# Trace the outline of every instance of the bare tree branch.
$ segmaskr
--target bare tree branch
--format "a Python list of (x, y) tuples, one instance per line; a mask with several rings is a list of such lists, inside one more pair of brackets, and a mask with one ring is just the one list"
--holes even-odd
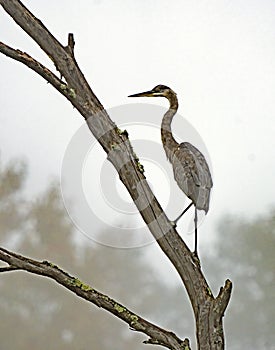
[(3, 248), (0, 248), (0, 259), (10, 265), (11, 270), (18, 269), (30, 272), (37, 275), (41, 275), (52, 279), (78, 296), (108, 311), (128, 324), (130, 328), (136, 331), (141, 332), (149, 336), (149, 339), (144, 342), (147, 343), (161, 345), (169, 349), (182, 350), (190, 350), (187, 340), (182, 340), (173, 333), (165, 330), (153, 324), (137, 315), (126, 307), (107, 296), (96, 290), (92, 287), (76, 278), (63, 271), (57, 266), (47, 261), (40, 262), (9, 251)]
[(19, 50), (17, 50), (7, 45), (0, 41), (0, 52), (9, 57), (17, 61), (22, 63), (37, 73), (55, 88), (69, 100), (73, 100), (73, 91), (68, 90), (67, 84), (60, 79), (53, 73), (47, 68), (28, 54)]
[(13, 271), (20, 270), (20, 268), (11, 265), (11, 266), (4, 267), (0, 267), (0, 273)]
[[(90, 130), (106, 152), (108, 159), (114, 166), (127, 189), (145, 222), (161, 248), (170, 260), (178, 272), (185, 286), (192, 305), (196, 321), (196, 327), (198, 350), (224, 350), (224, 337), (222, 323), (222, 318), (230, 297), (232, 285), (228, 280), (217, 298), (214, 297), (201, 269), (199, 261), (194, 257), (165, 214), (150, 188), (147, 182), (136, 156), (128, 139), (127, 133), (122, 133), (110, 118), (88, 84), (77, 64), (74, 57), (74, 40), (70, 33), (67, 47), (62, 46), (39, 20), (18, 0), (0, 0), (0, 4), (22, 29), (26, 31), (49, 56), (66, 82), (66, 85), (52, 73), (46, 69), (39, 63), (26, 54), (16, 54), (17, 50), (9, 48), (4, 44), (0, 45), (0, 51), (17, 60), (34, 70), (48, 81), (69, 100), (85, 119)], [(65, 86), (63, 91), (61, 86)]]

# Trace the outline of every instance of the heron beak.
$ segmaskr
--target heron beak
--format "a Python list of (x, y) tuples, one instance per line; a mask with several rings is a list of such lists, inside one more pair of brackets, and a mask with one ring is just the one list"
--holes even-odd
[(147, 92), (136, 93), (138, 94), (129, 95), (128, 97), (150, 97), (154, 96), (154, 93), (151, 91), (145, 91)]

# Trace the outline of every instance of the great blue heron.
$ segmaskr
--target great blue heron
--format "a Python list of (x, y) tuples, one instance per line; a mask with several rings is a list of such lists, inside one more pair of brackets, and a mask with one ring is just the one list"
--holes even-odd
[(174, 177), (177, 183), (180, 188), (192, 202), (188, 206), (174, 221), (174, 225), (193, 204), (195, 207), (195, 247), (194, 252), (197, 256), (197, 210), (204, 210), (206, 214), (209, 209), (210, 192), (213, 185), (210, 171), (204, 156), (198, 149), (188, 142), (179, 143), (174, 139), (171, 128), (172, 120), (178, 109), (178, 101), (176, 93), (168, 87), (163, 85), (158, 85), (152, 89), (152, 90), (131, 95), (128, 97), (163, 97), (167, 98), (170, 104), (169, 110), (163, 116), (161, 127), (161, 136), (164, 149), (169, 160), (173, 167)]

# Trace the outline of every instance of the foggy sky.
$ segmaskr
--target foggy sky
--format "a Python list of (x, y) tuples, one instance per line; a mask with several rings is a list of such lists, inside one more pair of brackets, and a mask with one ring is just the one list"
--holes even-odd
[[(274, 117), (275, 69), (275, 3), (271, 1), (185, 1), (121, 1), (87, 1), (75, 2), (70, 0), (50, 2), (28, 0), (23, 2), (62, 43), (66, 43), (68, 33), (73, 31), (76, 43), (75, 53), (78, 63), (94, 91), (106, 109), (134, 102), (127, 98), (129, 94), (150, 89), (160, 83), (167, 85), (177, 92), (180, 104), (179, 113), (191, 123), (204, 141), (212, 162), (214, 185), (209, 216), (204, 225), (204, 230), (214, 226), (221, 214), (243, 214), (251, 216), (258, 215), (274, 205), (275, 191), (274, 181), (275, 165)], [(1, 84), (0, 89), (1, 108), (0, 119), (1, 159), (6, 161), (14, 157), (24, 157), (30, 165), (26, 190), (29, 194), (42, 190), (55, 176), (59, 177), (62, 161), (66, 148), (74, 134), (83, 123), (83, 119), (69, 103), (39, 76), (19, 63), (0, 55)], [(1, 8), (0, 15), (1, 40), (11, 46), (27, 52), (53, 70), (53, 66), (48, 58), (14, 22)], [(156, 195), (162, 186), (157, 174), (152, 179)], [(167, 107), (167, 102), (161, 99), (154, 99), (147, 102)], [(161, 114), (159, 119), (152, 122), (161, 124)], [(176, 130), (177, 136), (181, 134), (181, 130)], [(102, 159), (106, 158), (102, 151)]]

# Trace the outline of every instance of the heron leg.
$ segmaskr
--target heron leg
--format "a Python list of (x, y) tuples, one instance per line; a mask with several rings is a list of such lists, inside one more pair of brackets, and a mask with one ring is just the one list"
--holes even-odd
[(197, 209), (195, 206), (195, 215), (194, 219), (195, 227), (195, 245), (194, 252), (195, 256), (198, 256), (197, 249), (198, 238), (197, 229)]
[(191, 202), (183, 211), (177, 218), (173, 221), (172, 222), (175, 227), (177, 226), (177, 223), (179, 220), (188, 210), (193, 204), (193, 202)]

